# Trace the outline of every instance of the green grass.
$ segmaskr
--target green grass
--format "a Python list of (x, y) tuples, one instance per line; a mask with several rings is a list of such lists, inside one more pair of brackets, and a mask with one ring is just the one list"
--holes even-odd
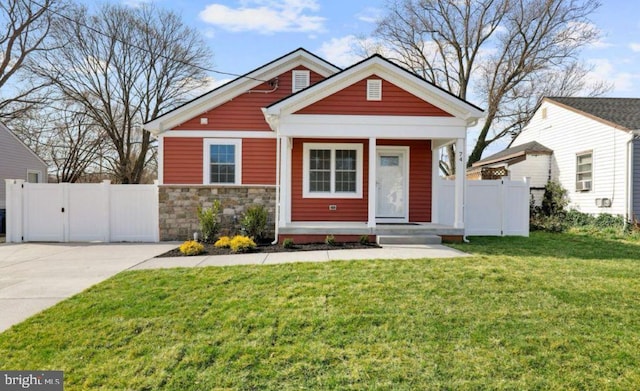
[(99, 389), (110, 390), (201, 390), (232, 389), (247, 390), (356, 389), (361, 390), (494, 389), (573, 389), (577, 390), (636, 389), (640, 381), (640, 241), (575, 234), (534, 233), (531, 238), (472, 238), (472, 243), (455, 246), (474, 255), (470, 258), (399, 261), (386, 260), (124, 272), (0, 334), (0, 369), (60, 369), (65, 371), (65, 390)]

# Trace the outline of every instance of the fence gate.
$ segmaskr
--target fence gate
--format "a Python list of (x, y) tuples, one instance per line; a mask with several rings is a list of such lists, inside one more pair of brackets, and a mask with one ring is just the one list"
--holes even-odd
[(7, 202), (7, 242), (38, 241), (61, 242), (87, 242), (91, 241), (112, 242), (122, 241), (159, 242), (158, 219), (158, 200), (157, 185), (111, 185), (108, 180), (98, 184), (33, 184), (18, 180), (6, 180)]
[[(501, 180), (474, 180), (466, 181), (466, 189), (464, 207), (464, 223), (466, 235), (479, 235), (500, 236), (504, 235), (529, 236), (529, 181), (516, 181), (504, 179)], [(454, 181), (439, 179), (438, 187), (439, 195), (438, 216), (440, 224), (453, 225), (454, 215)]]

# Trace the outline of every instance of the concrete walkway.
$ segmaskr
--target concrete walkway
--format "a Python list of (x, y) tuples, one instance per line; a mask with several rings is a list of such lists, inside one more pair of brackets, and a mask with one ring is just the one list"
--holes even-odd
[(382, 248), (333, 250), (271, 253), (258, 253), (223, 255), (182, 257), (154, 258), (136, 265), (131, 269), (153, 269), (162, 268), (187, 267), (227, 266), (257, 264), (262, 265), (269, 265), (296, 262), (323, 262), (341, 260), (394, 259), (435, 258), (448, 258), (469, 256), (469, 254), (441, 245), (386, 245)]
[(138, 244), (27, 243), (23, 244), (0, 244), (0, 333), (23, 320), (124, 270), (154, 269), (159, 268), (221, 266), (256, 264), (264, 265), (295, 262), (323, 262), (336, 260), (439, 258), (463, 257), (469, 254), (440, 245), (406, 246), (387, 246), (383, 248), (369, 249), (271, 253), (163, 258), (153, 258), (176, 247), (178, 243)]

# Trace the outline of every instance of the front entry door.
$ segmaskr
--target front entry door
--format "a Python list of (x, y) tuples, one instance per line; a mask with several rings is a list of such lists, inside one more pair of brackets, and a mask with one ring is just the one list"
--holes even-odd
[(376, 184), (376, 217), (378, 222), (408, 222), (408, 191), (407, 187), (408, 179), (408, 150), (403, 149), (378, 147), (377, 151)]

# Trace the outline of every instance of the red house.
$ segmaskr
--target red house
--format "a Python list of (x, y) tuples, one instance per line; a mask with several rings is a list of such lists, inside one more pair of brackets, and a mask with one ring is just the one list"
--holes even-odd
[[(460, 239), (464, 234), (463, 212), (465, 145), (468, 127), (475, 125), (483, 113), (478, 107), (458, 98), (377, 54), (343, 70), (305, 50), (298, 49), (193, 100), (144, 125), (158, 140), (158, 173), (160, 188), (160, 240), (185, 240), (197, 229), (196, 207), (211, 205), (215, 198), (222, 201), (224, 224), (235, 224), (247, 205), (262, 204), (270, 211), (274, 233), (280, 241), (289, 237), (298, 242), (322, 239), (330, 233), (338, 238), (399, 234), (431, 234)], [(438, 150), (453, 142), (461, 152), (455, 186), (455, 222), (453, 226), (441, 226), (437, 221), (438, 189), (431, 180), (438, 175)]]

